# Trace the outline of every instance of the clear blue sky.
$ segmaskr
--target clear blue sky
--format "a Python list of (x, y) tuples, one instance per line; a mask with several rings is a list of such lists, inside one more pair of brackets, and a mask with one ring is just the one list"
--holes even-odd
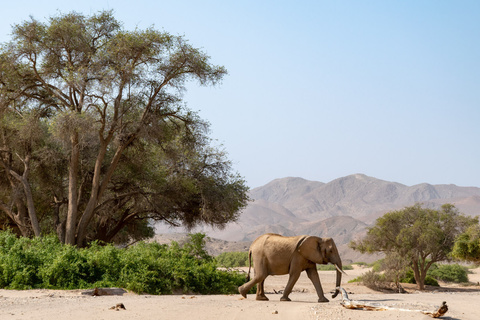
[(69, 1), (18, 1), (2, 3), (0, 14), (0, 43), (8, 40), (12, 25), (28, 19), (30, 15), (42, 21), (58, 12), (78, 11), (88, 15), (104, 9), (113, 9), (118, 20), (123, 22), (126, 29), (153, 27), (184, 36), (195, 46), (203, 48), (211, 57), (213, 63), (225, 66), (230, 72), (221, 85), (214, 88), (192, 87), (184, 97), (189, 107), (211, 123), (211, 136), (225, 147), (234, 166), (252, 188), (263, 185), (276, 178), (295, 176), (325, 182), (354, 173), (362, 173), (381, 179), (411, 185), (425, 182), (433, 184), (452, 184), (480, 187), (480, 1), (413, 0), (409, 1), (224, 1), (112, 1), (97, 0)]

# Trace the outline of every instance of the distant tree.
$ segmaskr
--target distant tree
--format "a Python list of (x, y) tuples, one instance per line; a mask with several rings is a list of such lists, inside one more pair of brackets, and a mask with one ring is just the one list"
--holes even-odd
[(478, 223), (478, 219), (464, 216), (451, 204), (444, 204), (439, 211), (423, 207), (419, 204), (396, 211), (389, 212), (377, 219), (375, 225), (369, 229), (366, 236), (362, 240), (350, 242), (350, 247), (363, 253), (370, 253), (381, 252), (387, 255), (395, 255), (408, 261), (413, 270), (418, 289), (424, 290), (427, 271), (437, 261), (447, 260), (455, 242), (456, 237), (463, 232), (471, 225)]
[(452, 257), (456, 259), (470, 261), (479, 264), (480, 262), (480, 224), (476, 224), (471, 226), (463, 233), (458, 236), (455, 242), (452, 252)]
[(248, 189), (239, 175), (234, 173), (224, 151), (212, 146), (208, 135), (208, 125), (183, 105), (182, 94), (188, 81), (196, 80), (201, 85), (216, 85), (226, 73), (225, 67), (210, 64), (208, 55), (191, 46), (183, 37), (152, 29), (125, 31), (109, 10), (88, 17), (74, 12), (53, 17), (46, 24), (33, 19), (13, 26), (12, 41), (0, 48), (0, 65), (1, 163), (0, 182), (5, 188), (0, 193), (0, 210), (22, 235), (40, 235), (43, 229), (53, 228), (64, 243), (82, 245), (93, 238), (108, 241), (145, 237), (153, 232), (147, 221), (154, 219), (191, 228), (200, 222), (221, 227), (237, 218), (240, 210), (246, 205)]

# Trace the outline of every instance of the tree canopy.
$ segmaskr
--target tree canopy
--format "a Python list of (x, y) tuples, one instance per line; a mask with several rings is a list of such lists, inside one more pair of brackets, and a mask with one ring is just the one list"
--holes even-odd
[(476, 224), (471, 226), (463, 233), (458, 236), (455, 242), (452, 252), (452, 257), (460, 260), (464, 260), (480, 264), (480, 225)]
[(163, 221), (172, 225), (185, 225), (188, 229), (200, 223), (221, 227), (238, 218), (239, 211), (246, 205), (248, 189), (239, 174), (234, 172), (224, 150), (214, 145), (208, 135), (208, 124), (185, 106), (182, 97), (187, 82), (196, 81), (203, 86), (218, 84), (227, 72), (224, 67), (213, 65), (205, 53), (189, 44), (186, 39), (153, 29), (125, 31), (110, 10), (87, 16), (74, 12), (52, 16), (46, 24), (31, 18), (13, 27), (12, 40), (0, 48), (0, 222), (15, 229), (25, 237), (55, 230), (64, 243), (82, 245), (94, 238), (108, 242), (142, 238), (152, 234), (150, 220)]
[(350, 245), (353, 249), (369, 253), (380, 252), (385, 254), (404, 258), (412, 267), (417, 285), (420, 290), (424, 290), (424, 284), (428, 269), (436, 262), (449, 259), (456, 237), (472, 225), (478, 224), (478, 219), (469, 217), (462, 214), (451, 204), (444, 204), (439, 211), (423, 207), (419, 204), (401, 210), (389, 212), (377, 219), (375, 225), (368, 229), (367, 235), (363, 239), (351, 242)]

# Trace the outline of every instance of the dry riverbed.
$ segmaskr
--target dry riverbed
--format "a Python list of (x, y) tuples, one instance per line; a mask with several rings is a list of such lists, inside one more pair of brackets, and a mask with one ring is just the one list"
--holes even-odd
[[(346, 309), (339, 304), (342, 300), (340, 296), (332, 300), (328, 293), (329, 303), (317, 303), (317, 299), (313, 286), (303, 273), (290, 297), (292, 302), (279, 302), (281, 294), (277, 293), (284, 288), (288, 276), (277, 276), (267, 278), (265, 286), (270, 302), (256, 301), (253, 294), (244, 299), (239, 295), (181, 295), (157, 296), (133, 294), (120, 289), (107, 291), (110, 295), (93, 296), (84, 290), (63, 291), (59, 290), (0, 290), (0, 319), (103, 319), (107, 320), (164, 319), (302, 319), (353, 319), (357, 320), (378, 319), (432, 319), (417, 310), (435, 311), (442, 302), (446, 300), (449, 310), (441, 319), (480, 320), (480, 286), (476, 285), (480, 280), (480, 269), (476, 269), (473, 274), (469, 275), (472, 286), (445, 286), (441, 288), (431, 288), (425, 292), (418, 292), (412, 287), (408, 287), (409, 294), (380, 293), (357, 284), (349, 284), (348, 281), (364, 273), (366, 269), (347, 270), (348, 276), (344, 276), (343, 287), (348, 292), (349, 299), (369, 304), (404, 310), (371, 311)], [(334, 290), (335, 271), (321, 271), (320, 276), (324, 289), (327, 293)], [(126, 309), (114, 307), (121, 302)]]

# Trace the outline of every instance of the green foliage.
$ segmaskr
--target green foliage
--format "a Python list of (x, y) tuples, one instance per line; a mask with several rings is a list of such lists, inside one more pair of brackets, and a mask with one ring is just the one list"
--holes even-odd
[(359, 276), (355, 278), (348, 281), (348, 283), (358, 283), (363, 282), (363, 277), (361, 276)]
[(372, 270), (371, 270), (367, 272), (361, 277), (361, 282), (366, 286), (374, 290), (381, 290), (390, 289), (391, 287), (390, 282), (386, 280), (384, 274), (378, 273)]
[[(416, 282), (413, 271), (412, 269), (409, 269), (401, 280), (402, 283), (407, 283), (416, 284)], [(439, 286), (439, 284), (438, 282), (432, 275), (428, 274), (427, 275), (425, 278), (424, 283), (426, 285), (435, 286)]]
[[(478, 219), (469, 217), (462, 214), (451, 204), (445, 204), (438, 210), (423, 208), (419, 203), (411, 207), (407, 207), (402, 210), (389, 212), (377, 219), (376, 224), (368, 230), (366, 237), (358, 241), (351, 242), (350, 245), (353, 249), (368, 253), (381, 252), (387, 255), (394, 255), (408, 261), (408, 263), (416, 268), (417, 282), (418, 287), (421, 291), (424, 285), (423, 281), (432, 263), (448, 259), (458, 235), (462, 233), (469, 227), (473, 225), (478, 225)], [(404, 266), (398, 265), (400, 271)]]
[[(336, 270), (336, 269), (335, 265), (331, 264), (327, 264), (325, 265), (321, 264), (317, 264), (317, 270), (322, 271), (332, 271)], [(353, 266), (351, 265), (343, 265), (342, 268), (344, 270), (353, 270)]]
[(412, 269), (408, 269), (403, 278), (401, 280), (402, 283), (409, 283), (414, 284), (416, 283), (413, 271)]
[(476, 263), (480, 263), (480, 225), (476, 224), (471, 226), (463, 233), (458, 236), (456, 240), (451, 254), (454, 258), (462, 260), (470, 261)]
[(380, 259), (370, 264), (370, 267), (371, 265), (373, 271), (378, 272), (382, 271), (382, 267), (384, 259)]
[[(212, 64), (208, 55), (200, 49), (194, 47), (182, 36), (175, 36), (153, 28), (125, 30), (110, 11), (101, 11), (88, 16), (75, 12), (58, 14), (43, 22), (32, 18), (13, 26), (10, 41), (0, 45), (0, 130), (2, 134), (2, 154), (0, 175), (0, 222), (13, 228), (23, 236), (39, 235), (57, 232), (63, 242), (81, 247), (94, 240), (118, 244), (143, 240), (152, 235), (151, 219), (189, 228), (202, 224), (219, 227), (236, 220), (248, 201), (248, 188), (242, 177), (234, 171), (226, 152), (209, 137), (209, 124), (186, 106), (183, 93), (193, 80), (205, 86), (218, 84), (227, 73), (225, 67)], [(81, 192), (75, 192), (68, 187), (82, 184)]]
[(425, 285), (438, 286), (439, 286), (439, 284), (437, 280), (431, 276), (429, 275), (428, 274), (425, 278)]
[[(438, 280), (448, 282), (463, 283), (468, 282), (468, 268), (461, 266), (457, 264), (434, 264), (430, 268), (427, 273), (425, 280), (425, 285), (430, 285), (439, 286), (437, 279)], [(400, 282), (407, 283), (416, 283), (413, 270), (410, 267)]]
[(368, 266), (368, 263), (364, 262), (356, 262), (352, 264), (362, 267)]
[(227, 268), (240, 267), (244, 267), (249, 265), (249, 256), (248, 252), (224, 252), (217, 256), (216, 260), (219, 266)]
[(437, 265), (437, 267), (430, 270), (429, 274), (436, 279), (447, 282), (463, 283), (468, 282), (468, 269), (458, 264), (443, 264), (441, 265)]
[(51, 262), (54, 258), (60, 247), (56, 237), (52, 236), (32, 239), (26, 238), (17, 238), (12, 232), (0, 232), (0, 287), (8, 287), (14, 289), (28, 289), (41, 287), (42, 279), (42, 268), (46, 262)]
[(71, 289), (101, 287), (121, 287), (138, 293), (161, 294), (170, 294), (174, 292), (190, 292), (204, 294), (226, 294), (235, 293), (238, 286), (244, 283), (245, 276), (235, 271), (218, 270), (215, 260), (206, 253), (204, 246), (204, 234), (191, 235), (191, 241), (181, 248), (175, 241), (170, 246), (156, 243), (141, 243), (125, 249), (117, 248), (111, 245), (101, 246), (95, 242), (87, 248), (79, 249), (75, 247), (61, 244), (55, 235), (38, 238), (18, 238), (9, 231), (0, 233), (0, 287), (11, 289), (47, 288), (54, 289)]
[[(468, 282), (468, 268), (455, 264), (442, 264), (432, 263), (425, 278), (424, 285), (439, 286), (438, 281), (462, 283)], [(349, 281), (349, 283), (354, 282), (362, 282), (367, 286), (374, 289), (386, 289), (392, 286), (389, 283), (395, 282), (390, 273), (388, 265), (385, 262), (386, 259), (381, 259), (371, 264), (372, 270), (361, 276)], [(407, 283), (416, 284), (416, 282), (413, 269), (409, 266), (404, 273), (402, 273), (397, 283)]]
[(206, 235), (202, 233), (197, 233), (195, 234), (189, 234), (188, 236), (188, 240), (184, 247), (185, 250), (191, 255), (198, 258), (199, 259), (203, 259), (210, 262), (213, 261), (213, 257), (210, 256), (206, 250), (205, 245), (206, 247)]

